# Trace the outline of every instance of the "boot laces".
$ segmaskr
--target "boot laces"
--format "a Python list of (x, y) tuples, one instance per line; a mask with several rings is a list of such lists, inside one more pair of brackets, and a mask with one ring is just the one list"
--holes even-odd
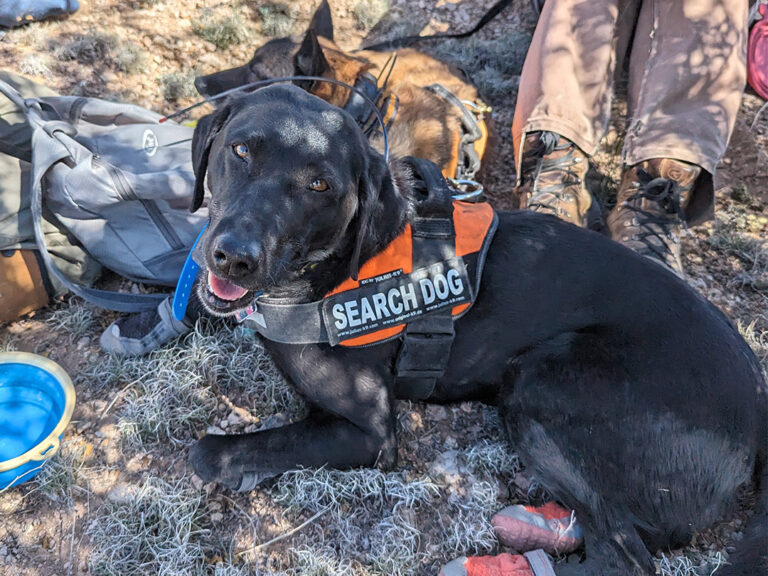
[[(578, 197), (568, 187), (575, 185), (579, 186), (582, 182), (580, 174), (576, 168), (584, 159), (576, 155), (576, 146), (553, 132), (543, 131), (539, 138), (539, 146), (532, 152), (531, 156), (537, 163), (533, 189), (530, 194), (531, 202), (527, 205), (531, 209), (537, 209), (547, 211), (556, 214), (560, 211), (570, 216), (566, 210), (553, 206), (552, 202), (545, 202), (547, 196), (553, 196), (558, 202), (574, 202)], [(539, 186), (539, 179), (541, 175), (560, 172), (560, 176), (555, 183), (548, 186)], [(553, 152), (565, 150), (569, 151), (562, 156), (555, 158), (543, 158)], [(556, 145), (561, 139), (563, 144)]]
[[(630, 212), (632, 216), (631, 224), (637, 229), (635, 237), (663, 261), (674, 252), (669, 245), (670, 237), (667, 232), (667, 228), (675, 217), (688, 230), (681, 204), (681, 194), (679, 184), (674, 180), (659, 177), (654, 178), (646, 171), (641, 168), (638, 172), (639, 188), (622, 204), (622, 210)], [(643, 208), (643, 198), (652, 202), (648, 208)], [(654, 206), (658, 206), (661, 210), (653, 210)]]

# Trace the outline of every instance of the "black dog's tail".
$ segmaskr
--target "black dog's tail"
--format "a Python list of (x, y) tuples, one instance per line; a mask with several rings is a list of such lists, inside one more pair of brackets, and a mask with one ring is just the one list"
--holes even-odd
[(764, 451), (758, 461), (757, 486), (757, 504), (753, 515), (746, 527), (743, 540), (738, 545), (735, 552), (729, 557), (729, 564), (720, 572), (721, 576), (755, 576), (759, 574), (768, 574), (768, 459)]

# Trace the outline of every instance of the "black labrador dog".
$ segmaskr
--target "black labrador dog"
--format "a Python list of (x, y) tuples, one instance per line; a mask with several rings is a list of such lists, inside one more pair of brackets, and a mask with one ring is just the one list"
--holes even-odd
[[(754, 575), (765, 558), (766, 508), (766, 384), (755, 356), (726, 317), (668, 270), (601, 236), (548, 216), (527, 212), (503, 212), (486, 262), (482, 286), (471, 311), (456, 321), (451, 360), (429, 401), (498, 398), (510, 441), (526, 465), (556, 499), (574, 509), (585, 533), (586, 561), (557, 567), (557, 575), (654, 575), (651, 550), (679, 545), (732, 510), (741, 488), (757, 482), (759, 504), (747, 536), (722, 574)], [(211, 192), (210, 224), (200, 244), (205, 261), (198, 281), (200, 298), (212, 313), (227, 316), (248, 305), (256, 292), (303, 301), (318, 300), (355, 272), (354, 268), (385, 248), (412, 217), (413, 193), (421, 177), (404, 162), (385, 163), (348, 114), (293, 86), (274, 86), (235, 98), (197, 124), (192, 152), (197, 176), (195, 207), (201, 204), (206, 180)], [(363, 349), (264, 342), (283, 374), (312, 406), (308, 419), (279, 428), (242, 435), (206, 435), (190, 451), (191, 464), (202, 479), (244, 489), (297, 466), (394, 466), (396, 462), (393, 365), (400, 343), (395, 340)]]

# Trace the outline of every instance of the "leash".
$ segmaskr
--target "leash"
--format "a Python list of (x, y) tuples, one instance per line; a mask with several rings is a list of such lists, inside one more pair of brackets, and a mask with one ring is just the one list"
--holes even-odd
[[(471, 30), (459, 33), (453, 33), (449, 34), (443, 33), (424, 36), (415, 35), (407, 36), (371, 45), (365, 46), (354, 51), (368, 50), (383, 51), (408, 46), (417, 42), (447, 39), (457, 39), (469, 37), (477, 32), (490, 22), (494, 18), (510, 4), (512, 0), (498, 0), (484, 15), (476, 25)], [(532, 0), (534, 8), (538, 13), (538, 4), (544, 3)]]

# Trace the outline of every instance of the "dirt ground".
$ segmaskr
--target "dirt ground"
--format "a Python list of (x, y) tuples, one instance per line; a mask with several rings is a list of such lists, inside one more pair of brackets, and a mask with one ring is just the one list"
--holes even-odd
[[(122, 361), (102, 354), (97, 337), (115, 317), (72, 298), (0, 329), (0, 350), (23, 350), (43, 354), (62, 364), (75, 380), (79, 402), (61, 450), (34, 481), (0, 494), (0, 576), (185, 574), (227, 576), (252, 574), (353, 575), (437, 574), (440, 565), (456, 556), (500, 551), (488, 523), (493, 512), (513, 502), (541, 498), (535, 479), (525, 477), (512, 448), (503, 443), (495, 408), (469, 403), (444, 407), (400, 402), (399, 416), (400, 465), (394, 472), (299, 470), (249, 494), (234, 494), (199, 481), (186, 466), (186, 446), (207, 431), (251, 431), (300, 418), (304, 409), (251, 336), (231, 327), (201, 323), (192, 335), (143, 359)], [(0, 33), (0, 68), (31, 77), (61, 92), (132, 102), (166, 114), (196, 101), (193, 76), (241, 64), (268, 38), (305, 31), (316, 0), (285, 2), (196, 0), (81, 0), (81, 10), (72, 16)], [(726, 312), (768, 367), (768, 112), (754, 121), (763, 101), (749, 91), (744, 97), (731, 145), (717, 173), (717, 221), (692, 230), (684, 239), (684, 262), (690, 284)], [(527, 0), (517, 0), (473, 39), (425, 45), (424, 49), (465, 69), (494, 111), (495, 149), (484, 182), (496, 207), (512, 207), (513, 159), (509, 134), (521, 66), (536, 21)], [(338, 43), (351, 49), (363, 42), (421, 32), (468, 29), (491, 3), (479, 0), (331, 0)], [(740, 538), (743, 513), (698, 536), (690, 548), (658, 554), (659, 574), (684, 576), (713, 574)], [(616, 120), (597, 159), (594, 182), (607, 205), (615, 193), (625, 105), (619, 93), (614, 106)]]

